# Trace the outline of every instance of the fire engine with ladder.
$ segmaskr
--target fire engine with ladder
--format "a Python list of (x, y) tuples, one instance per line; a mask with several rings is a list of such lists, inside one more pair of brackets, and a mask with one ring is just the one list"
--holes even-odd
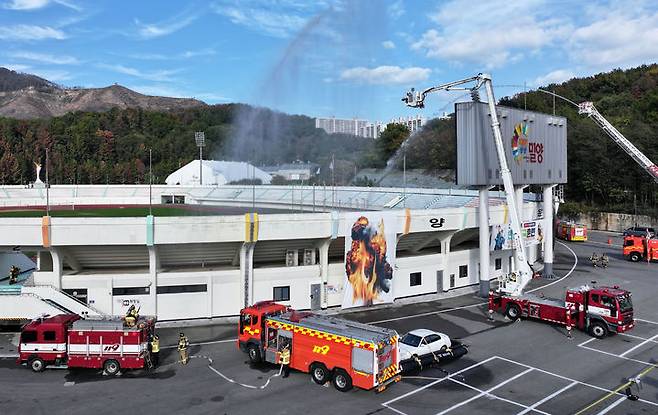
[[(488, 304), (491, 315), (494, 311), (504, 312), (511, 320), (525, 317), (565, 325), (570, 329), (573, 325), (597, 338), (603, 338), (611, 332), (626, 332), (634, 327), (633, 310), (630, 292), (616, 287), (591, 287), (587, 286), (566, 290), (565, 300), (549, 298), (522, 292), (535, 274), (527, 259), (524, 243), (521, 239), (521, 224), (516, 202), (511, 173), (507, 162), (496, 109), (491, 78), (489, 74), (479, 74), (473, 77), (429, 88), (421, 92), (409, 91), (402, 100), (409, 107), (423, 108), (425, 97), (430, 93), (445, 90), (469, 90), (472, 96), (477, 97), (479, 88), (483, 87), (486, 91), (497, 156), (504, 187), (513, 235), (513, 244), (517, 261), (519, 265), (516, 271), (499, 278), (498, 288), (489, 292)], [(658, 169), (631, 144), (613, 127), (605, 120), (590, 102), (579, 105), (580, 112), (591, 117), (619, 144), (635, 159), (644, 162), (643, 166), (656, 178), (658, 174)], [(468, 88), (460, 86), (474, 82), (475, 86)]]
[(61, 368), (86, 368), (103, 369), (107, 375), (118, 375), (122, 369), (143, 369), (151, 366), (148, 344), (150, 337), (154, 334), (155, 318), (149, 317), (139, 317), (133, 326), (128, 327), (123, 319), (118, 317), (81, 319), (78, 314), (61, 314), (54, 316), (35, 319), (23, 327), (20, 335), (18, 364), (25, 364), (35, 372), (41, 372), (49, 365)]
[(272, 301), (262, 301), (241, 310), (237, 346), (247, 353), (252, 363), (267, 362), (278, 364), (281, 352), (287, 347), (290, 352), (290, 368), (311, 374), (311, 378), (318, 384), (332, 382), (337, 391), (346, 392), (354, 386), (367, 390), (376, 389), (379, 393), (389, 385), (402, 379), (397, 331), (335, 317), (305, 312), (299, 312)]

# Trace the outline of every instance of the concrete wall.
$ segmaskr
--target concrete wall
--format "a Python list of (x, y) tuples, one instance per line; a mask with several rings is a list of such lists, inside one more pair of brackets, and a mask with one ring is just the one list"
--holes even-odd
[(644, 215), (635, 216), (630, 214), (608, 213), (602, 212), (604, 213), (592, 213), (579, 215), (574, 221), (585, 225), (590, 229), (618, 232), (621, 232), (627, 228), (635, 226), (636, 222), (640, 226), (646, 226), (658, 228), (658, 218), (654, 218)]

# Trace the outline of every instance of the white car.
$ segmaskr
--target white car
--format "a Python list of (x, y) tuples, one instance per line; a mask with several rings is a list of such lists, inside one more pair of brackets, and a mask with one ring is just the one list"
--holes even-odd
[(399, 346), (400, 354), (400, 360), (403, 361), (411, 358), (415, 356), (420, 357), (431, 353), (442, 352), (450, 348), (451, 346), (451, 340), (447, 335), (429, 330), (425, 329), (417, 329), (411, 331), (403, 336), (400, 340)]

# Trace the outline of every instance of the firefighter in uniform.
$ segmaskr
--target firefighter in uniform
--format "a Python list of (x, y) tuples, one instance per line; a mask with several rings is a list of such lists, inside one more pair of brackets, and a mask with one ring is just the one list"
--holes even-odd
[(290, 368), (289, 366), (290, 362), (290, 349), (288, 344), (286, 344), (280, 353), (280, 363), (282, 364), (283, 368), (283, 378), (287, 378), (289, 376)]
[(178, 349), (180, 358), (180, 362), (185, 365), (189, 362), (189, 350), (188, 352), (189, 345), (189, 341), (187, 337), (181, 332), (179, 335)]
[(599, 265), (597, 264), (599, 257), (598, 259), (598, 255), (594, 252), (589, 258), (589, 259), (594, 267), (596, 267)]
[(9, 276), (9, 284), (13, 284), (17, 283), (17, 280), (20, 273), (20, 269), (14, 265), (12, 265), (10, 269)]
[(152, 363), (154, 368), (158, 366), (159, 360), (159, 337), (156, 333), (152, 337), (150, 344), (151, 348), (151, 355)]
[(600, 266), (603, 268), (607, 268), (609, 261), (607, 254), (603, 253), (600, 259)]
[(134, 327), (139, 317), (139, 310), (136, 309), (134, 305), (131, 305), (128, 310), (124, 319), (128, 327)]

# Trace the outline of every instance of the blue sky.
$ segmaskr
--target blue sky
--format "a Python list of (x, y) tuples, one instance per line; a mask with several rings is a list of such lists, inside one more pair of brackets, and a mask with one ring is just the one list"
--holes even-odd
[[(484, 72), (491, 72), (498, 97), (521, 91), (524, 81), (529, 87), (658, 61), (658, 2), (653, 1), (475, 0), (428, 1), (260, 0), (168, 1), (0, 0), (0, 66), (41, 76), (67, 86), (101, 87), (117, 83), (147, 94), (198, 98), (209, 103), (241, 102), (270, 107), (289, 113), (382, 120), (419, 113), (400, 104), (400, 98), (409, 87), (422, 88)], [(424, 115), (430, 117), (452, 109), (452, 103), (461, 93), (442, 93), (428, 99)]]

